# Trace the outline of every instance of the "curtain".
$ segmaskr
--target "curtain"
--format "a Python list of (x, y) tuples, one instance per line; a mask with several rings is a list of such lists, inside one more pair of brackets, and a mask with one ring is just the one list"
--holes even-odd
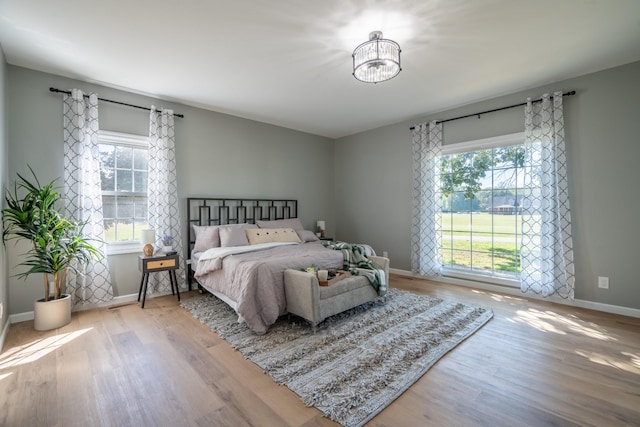
[[(177, 192), (174, 115), (171, 109), (158, 109), (151, 105), (149, 132), (149, 153), (148, 176), (148, 212), (149, 228), (154, 229), (158, 240), (155, 247), (162, 246), (158, 243), (167, 235), (173, 238), (172, 249), (182, 255), (182, 245), (179, 209)], [(154, 274), (149, 277), (148, 287), (154, 292), (162, 292), (171, 290), (169, 274)], [(175, 274), (180, 286), (184, 286), (184, 268), (180, 265)]]
[[(104, 228), (102, 206), (100, 165), (98, 147), (98, 98), (96, 94), (90, 94), (86, 99), (82, 91), (73, 88), (71, 95), (65, 95), (63, 99), (64, 179), (65, 215), (79, 222), (87, 222), (83, 233), (88, 237), (95, 238), (92, 244), (104, 254), (106, 254), (106, 243), (104, 243)], [(99, 261), (93, 261), (84, 266), (77, 266), (78, 274), (69, 273), (66, 286), (74, 305), (85, 303), (99, 303), (113, 300), (113, 292), (106, 257)]]
[(412, 139), (413, 173), (411, 255), (411, 264), (412, 272), (424, 276), (438, 276), (442, 275), (441, 236), (441, 205), (440, 162), (442, 142), (442, 125), (435, 122), (420, 124), (414, 127)]
[(521, 255), (521, 268), (520, 281), (522, 292), (540, 294), (545, 297), (556, 294), (563, 298), (574, 299), (574, 268), (570, 208), (567, 184), (567, 166), (565, 148), (562, 92), (555, 92), (552, 98), (547, 94), (543, 95), (542, 102), (532, 103), (529, 98), (525, 109), (525, 155), (524, 186)]

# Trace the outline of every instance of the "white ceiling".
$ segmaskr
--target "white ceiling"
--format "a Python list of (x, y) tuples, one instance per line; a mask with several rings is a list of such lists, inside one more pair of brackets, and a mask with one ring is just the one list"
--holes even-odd
[[(446, 109), (640, 60), (640, 0), (293, 0), (0, 0), (0, 42), (8, 63), (209, 109), (333, 138), (420, 117)], [(374, 30), (382, 30), (385, 38), (396, 40), (402, 47), (402, 72), (394, 79), (373, 86), (353, 79), (351, 52)]]

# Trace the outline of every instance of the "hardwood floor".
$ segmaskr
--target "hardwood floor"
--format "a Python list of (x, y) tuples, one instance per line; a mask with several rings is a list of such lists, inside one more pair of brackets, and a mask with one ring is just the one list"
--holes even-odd
[[(0, 358), (0, 426), (335, 426), (314, 408), (308, 408), (288, 389), (277, 384), (179, 306), (174, 296), (148, 299), (144, 311), (137, 304), (73, 313), (71, 325), (45, 333), (33, 331), (33, 321), (11, 325)], [(367, 426), (609, 426), (640, 425), (640, 319), (631, 318), (421, 280), (392, 276), (391, 286), (415, 292), (493, 308), (495, 318), (443, 358), (415, 384), (374, 419)]]

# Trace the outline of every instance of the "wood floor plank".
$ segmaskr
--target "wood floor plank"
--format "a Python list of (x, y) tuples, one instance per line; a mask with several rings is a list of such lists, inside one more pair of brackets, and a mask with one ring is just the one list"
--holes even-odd
[(246, 387), (254, 391), (267, 406), (276, 413), (287, 413), (288, 422), (292, 425), (297, 426), (303, 425), (321, 414), (317, 409), (299, 405), (300, 401), (299, 396), (284, 386), (279, 386), (267, 375), (263, 374), (262, 368), (252, 363), (248, 364), (239, 352), (232, 349), (227, 344), (210, 349), (210, 354), (217, 359), (225, 360), (225, 368), (229, 370), (230, 374)]
[[(137, 303), (73, 313), (71, 324), (47, 333), (34, 331), (32, 321), (11, 325), (0, 358), (0, 425), (15, 426), (130, 426), (287, 426), (298, 427), (337, 426), (316, 409), (305, 407), (295, 393), (278, 384), (179, 306), (175, 295), (147, 299), (144, 311)], [(392, 275), (390, 285), (413, 292), (491, 308), (495, 318), (441, 359), (405, 393), (367, 424), (376, 427), (403, 426), (640, 426), (640, 319), (625, 317), (499, 293)], [(199, 295), (194, 291), (182, 294), (183, 299)]]

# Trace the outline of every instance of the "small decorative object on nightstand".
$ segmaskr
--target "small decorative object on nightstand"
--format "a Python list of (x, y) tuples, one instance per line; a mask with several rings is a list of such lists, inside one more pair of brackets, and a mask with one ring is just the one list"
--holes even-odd
[(324, 233), (326, 228), (324, 220), (318, 220), (316, 226), (316, 231), (320, 233), (319, 234), (318, 237), (323, 238), (324, 238)]
[(143, 251), (144, 256), (149, 257), (153, 256), (154, 251), (155, 235), (155, 231), (152, 229), (143, 229), (141, 233), (141, 241), (144, 246)]
[(170, 254), (173, 250), (172, 245), (174, 238), (170, 235), (165, 235), (162, 239), (163, 248), (163, 252), (166, 254)]
[(172, 255), (164, 255), (147, 257), (145, 256), (139, 256), (139, 269), (142, 273), (142, 275), (138, 298), (138, 302), (142, 296), (141, 308), (144, 308), (149, 276), (150, 273), (168, 271), (171, 285), (172, 295), (177, 294), (178, 301), (180, 301), (180, 295), (176, 275), (176, 271), (179, 265), (179, 254), (174, 254)]

